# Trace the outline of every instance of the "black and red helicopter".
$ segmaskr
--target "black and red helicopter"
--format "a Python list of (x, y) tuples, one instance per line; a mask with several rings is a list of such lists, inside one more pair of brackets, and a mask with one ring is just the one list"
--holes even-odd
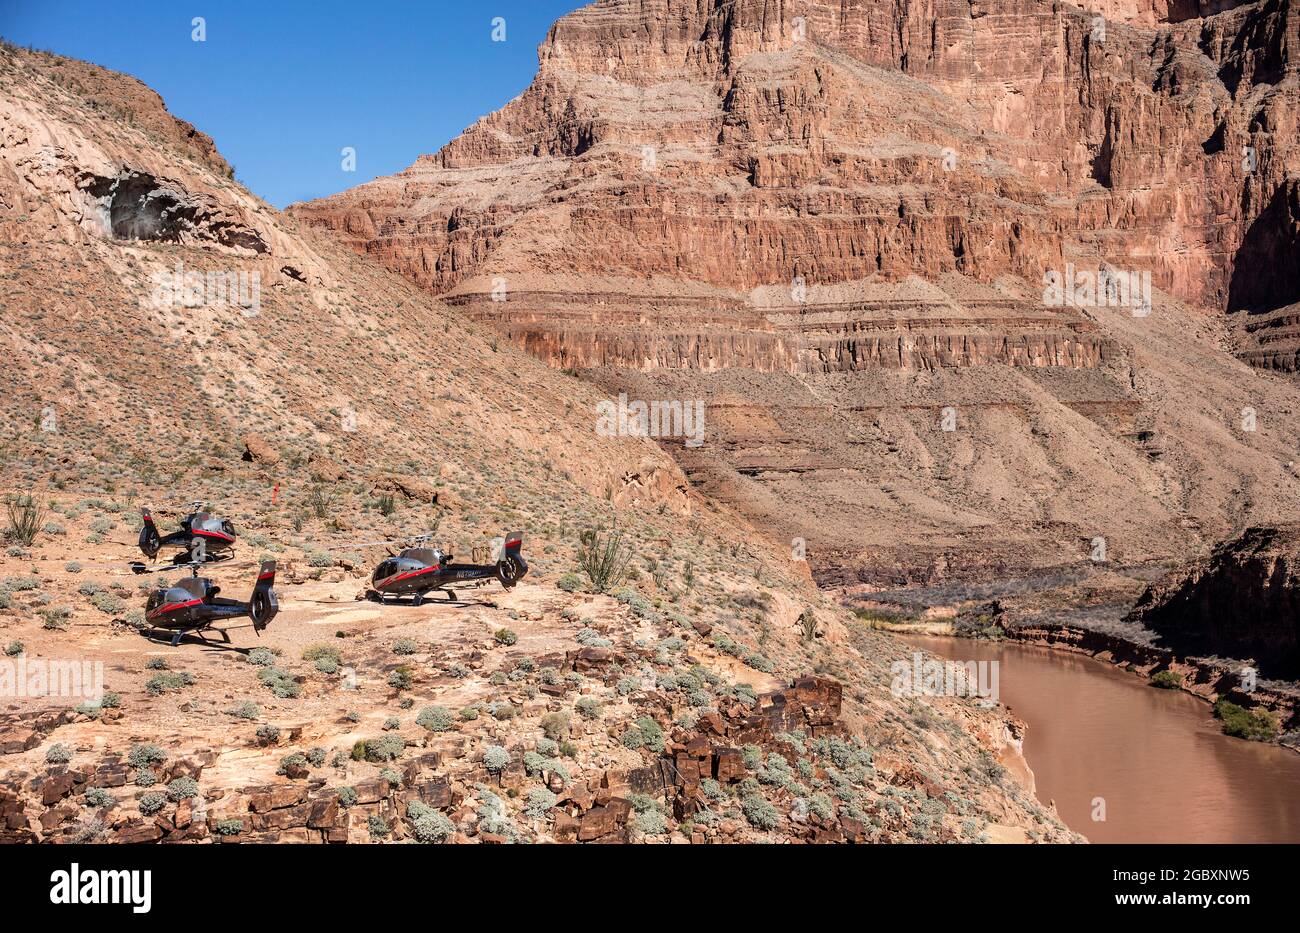
[(248, 617), (257, 635), (270, 624), (279, 611), (278, 600), (273, 589), (276, 570), (276, 561), (262, 561), (253, 591), (248, 601), (219, 597), (220, 587), (207, 578), (198, 576), (198, 561), (187, 564), (193, 575), (170, 584), (164, 583), (149, 595), (146, 605), (146, 622), (152, 630), (172, 631), (171, 646), (176, 647), (184, 635), (191, 631), (206, 641), (202, 632), (210, 628), (220, 633), (225, 643), (230, 641), (227, 630), (216, 623)]
[[(181, 521), (179, 530), (165, 536), (160, 535), (149, 508), (142, 508), (143, 525), (138, 542), (141, 552), (153, 561), (162, 549), (176, 547), (182, 550), (170, 560), (173, 567), (180, 567), (194, 563), (201, 564), (227, 560), (233, 557), (233, 548), (237, 535), (231, 522), (200, 510), (201, 503), (195, 502), (190, 505), (191, 511)], [(135, 573), (143, 573), (148, 571), (143, 562), (134, 562), (131, 566)]]
[[(480, 586), (495, 578), (508, 591), (529, 571), (521, 555), (522, 533), (518, 531), (507, 534), (501, 547), (501, 557), (493, 563), (453, 563), (452, 553), (436, 547), (411, 547), (385, 559), (376, 568), (372, 577), (372, 586), (365, 598), (382, 603), (387, 596), (413, 595), (412, 605), (421, 606), (427, 594), (433, 591), (445, 592), (449, 602), (457, 599), (452, 585)], [(417, 545), (428, 542), (430, 535), (410, 539)]]

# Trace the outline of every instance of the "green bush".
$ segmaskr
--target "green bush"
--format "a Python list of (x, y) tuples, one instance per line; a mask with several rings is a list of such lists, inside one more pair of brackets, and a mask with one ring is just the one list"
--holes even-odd
[(1182, 678), (1172, 670), (1164, 670), (1157, 673), (1151, 677), (1150, 682), (1152, 686), (1163, 689), (1180, 689), (1182, 685)]
[(176, 691), (194, 683), (194, 676), (186, 672), (163, 672), (155, 675), (146, 682), (145, 687), (150, 695), (157, 696)]
[(217, 835), (224, 836), (238, 835), (243, 831), (244, 825), (242, 820), (235, 818), (217, 820), (214, 826), (214, 831)]
[(5, 646), (5, 656), (14, 657), (21, 655), (24, 650), (24, 644), (20, 641), (14, 641)]
[(399, 638), (391, 645), (391, 650), (394, 654), (401, 655), (408, 655), (415, 654), (418, 649), (418, 645), (413, 639), (407, 638)]
[(510, 763), (511, 757), (508, 751), (503, 747), (493, 745), (486, 748), (483, 754), (483, 765), (489, 772), (498, 773), (504, 770)]
[(556, 584), (557, 588), (570, 593), (580, 591), (583, 586), (582, 578), (577, 574), (573, 572), (567, 572), (559, 578)]
[(268, 648), (262, 647), (258, 647), (251, 650), (247, 656), (248, 662), (260, 666), (268, 666), (272, 665), (276, 662), (277, 658), (276, 654)]
[(774, 806), (758, 793), (752, 793), (743, 797), (741, 804), (742, 812), (750, 824), (759, 830), (772, 830), (779, 824), (779, 815)]
[(260, 708), (254, 703), (250, 701), (244, 701), (226, 712), (237, 718), (251, 720), (257, 719), (260, 715)]
[(348, 786), (338, 787), (338, 798), (340, 806), (347, 808), (354, 806), (357, 802), (358, 796), (354, 788)]
[(178, 802), (183, 799), (198, 796), (198, 784), (192, 777), (183, 776), (173, 779), (167, 786), (167, 796), (173, 801)]
[(451, 711), (441, 706), (432, 706), (423, 708), (416, 718), (416, 723), (431, 732), (444, 732), (452, 728), (455, 723), (455, 718)]
[(1280, 725), (1276, 715), (1264, 709), (1247, 710), (1225, 699), (1220, 699), (1215, 705), (1214, 710), (1215, 716), (1221, 720), (1223, 733), (1253, 741), (1273, 741), (1280, 733)]
[(419, 842), (427, 844), (442, 844), (454, 834), (456, 828), (449, 818), (440, 812), (418, 801), (412, 801), (408, 806), (407, 815), (411, 822), (414, 835)]
[(550, 712), (541, 718), (540, 723), (543, 733), (547, 738), (557, 742), (568, 737), (570, 728), (570, 719), (567, 714), (560, 712)]
[(400, 735), (390, 733), (379, 737), (358, 742), (354, 747), (352, 755), (354, 760), (365, 760), (374, 763), (383, 763), (395, 760), (405, 752), (406, 744)]
[(60, 743), (56, 743), (48, 749), (45, 757), (46, 763), (66, 763), (71, 760), (73, 753), (72, 749), (67, 745)]
[(259, 680), (270, 689), (277, 698), (297, 698), (302, 690), (291, 674), (276, 666), (264, 667), (258, 674)]
[(494, 640), (499, 644), (506, 646), (511, 646), (516, 644), (518, 640), (517, 634), (507, 628), (500, 628), (494, 634)]
[(590, 720), (594, 720), (600, 718), (601, 712), (601, 703), (595, 697), (586, 696), (579, 698), (575, 706), (578, 713), (584, 718)]
[(527, 792), (526, 799), (525, 813), (532, 819), (544, 819), (547, 814), (558, 802), (558, 796), (545, 787), (533, 787)]
[(588, 577), (595, 592), (602, 593), (622, 582), (628, 574), (628, 567), (633, 556), (631, 548), (624, 542), (623, 533), (619, 531), (616, 522), (607, 530), (593, 528), (580, 531), (577, 561), (580, 569)]
[(130, 749), (127, 759), (129, 764), (135, 768), (144, 768), (165, 762), (167, 758), (167, 753), (157, 745), (149, 744), (136, 744)]
[(114, 797), (107, 790), (97, 787), (92, 787), (86, 791), (83, 798), (86, 805), (90, 807), (100, 808), (114, 804)]
[(141, 796), (139, 800), (139, 809), (142, 814), (147, 815), (153, 814), (161, 810), (165, 804), (167, 799), (166, 795), (160, 792), (150, 792)]

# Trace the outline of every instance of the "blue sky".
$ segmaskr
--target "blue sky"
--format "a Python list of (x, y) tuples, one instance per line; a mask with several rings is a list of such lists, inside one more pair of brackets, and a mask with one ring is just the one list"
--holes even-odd
[[(0, 0), (0, 37), (85, 60), (138, 77), (161, 94), (172, 112), (212, 136), (243, 184), (276, 206), (329, 194), (405, 168), (420, 154), (435, 151), (481, 115), (499, 108), (527, 87), (537, 69), (536, 47), (558, 16), (584, 5), (585, 0), (479, 0), (452, 2), (381, 0), (260, 0), (191, 0), (187, 3), (163, 0)], [(356, 149), (356, 172), (342, 171), (342, 148)], [(206, 41), (193, 41), (193, 17), (205, 19)], [(493, 41), (493, 19), (505, 19), (505, 42)]]

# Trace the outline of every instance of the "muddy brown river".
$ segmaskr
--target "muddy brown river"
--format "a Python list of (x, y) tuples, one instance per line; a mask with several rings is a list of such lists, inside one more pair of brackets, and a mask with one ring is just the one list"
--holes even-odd
[[(1300, 843), (1300, 753), (1222, 735), (1207, 703), (1181, 692), (1153, 688), (1143, 679), (1091, 658), (1018, 644), (908, 635), (903, 640), (946, 659), (999, 662), (999, 698), (1029, 725), (1023, 749), (1042, 801), (1053, 800), (1065, 824), (1097, 843), (1185, 842), (1194, 843)], [(1092, 818), (1099, 798), (1104, 800), (1104, 821)]]

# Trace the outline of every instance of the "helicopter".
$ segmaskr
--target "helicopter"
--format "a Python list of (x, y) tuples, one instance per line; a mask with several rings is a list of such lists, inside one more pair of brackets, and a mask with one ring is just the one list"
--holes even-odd
[[(180, 531), (161, 537), (149, 508), (142, 508), (143, 525), (138, 542), (141, 552), (152, 561), (164, 547), (178, 547), (183, 550), (171, 560), (172, 567), (182, 567), (190, 563), (209, 563), (230, 559), (237, 534), (231, 522), (201, 511), (202, 502), (192, 502), (189, 507), (191, 512), (182, 519)], [(131, 569), (138, 574), (147, 572), (145, 565), (139, 561), (131, 563)]]
[[(501, 558), (492, 564), (452, 563), (453, 555), (438, 548), (417, 547), (405, 548), (398, 555), (387, 558), (378, 565), (372, 575), (372, 588), (365, 594), (367, 599), (383, 603), (386, 596), (413, 595), (412, 605), (423, 606), (426, 594), (432, 591), (443, 591), (450, 602), (456, 599), (452, 584), (480, 586), (495, 578), (509, 591), (529, 570), (521, 555), (522, 532), (509, 532), (504, 539)], [(409, 540), (418, 545), (428, 541), (431, 536), (423, 535)]]
[(230, 640), (227, 630), (214, 623), (247, 617), (258, 636), (270, 624), (279, 611), (278, 600), (273, 589), (276, 570), (276, 561), (262, 561), (253, 591), (247, 602), (217, 596), (221, 588), (208, 579), (197, 575), (202, 562), (194, 561), (183, 565), (191, 570), (191, 576), (170, 584), (164, 583), (149, 595), (145, 610), (149, 629), (173, 631), (171, 645), (175, 648), (186, 633), (193, 632), (206, 642), (203, 632), (210, 628), (220, 633), (227, 644)]

